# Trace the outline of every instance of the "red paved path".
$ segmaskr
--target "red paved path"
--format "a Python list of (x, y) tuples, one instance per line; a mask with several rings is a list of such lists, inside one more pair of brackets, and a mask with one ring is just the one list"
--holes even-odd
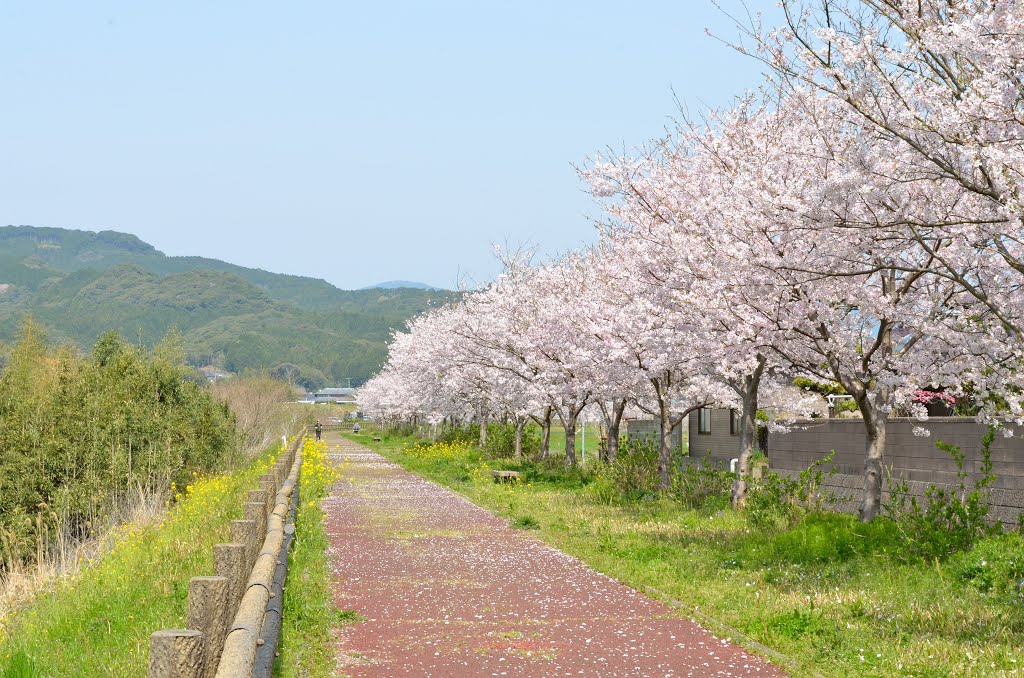
[(324, 503), (331, 542), (330, 558), (336, 577), (334, 600), (341, 609), (357, 610), (367, 620), (346, 626), (339, 639), (339, 674), (357, 676), (475, 677), (480, 676), (783, 676), (782, 670), (713, 635), (669, 609), (552, 548), (456, 494), (405, 471), (373, 453), (332, 433), (327, 436), (333, 460), (349, 462), (341, 479)]

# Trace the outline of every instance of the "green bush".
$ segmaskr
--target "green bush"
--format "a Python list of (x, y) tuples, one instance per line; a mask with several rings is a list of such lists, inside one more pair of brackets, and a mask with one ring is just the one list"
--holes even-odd
[[(515, 452), (515, 426), (511, 424), (492, 423), (488, 426), (486, 442), (482, 450), (485, 459), (501, 459), (513, 457)], [(537, 431), (526, 429), (522, 435), (522, 451), (524, 458), (533, 458), (539, 453), (541, 440), (540, 435)]]
[[(834, 455), (834, 450), (802, 472), (795, 478), (772, 471), (767, 471), (761, 480), (751, 480), (746, 499), (746, 510), (751, 523), (756, 529), (777, 529), (781, 527), (789, 528), (795, 525), (806, 515), (824, 509), (834, 501), (833, 495), (823, 488), (824, 474), (821, 467), (831, 461)], [(834, 468), (828, 475), (835, 473)]]
[(659, 447), (651, 437), (627, 437), (621, 442), (616, 460), (601, 472), (602, 480), (617, 499), (636, 500), (652, 495), (657, 492), (658, 480), (657, 470), (659, 455)]
[(561, 458), (550, 458), (545, 460), (525, 461), (518, 465), (507, 465), (508, 470), (519, 470), (521, 474), (522, 483), (539, 484), (550, 484), (566, 488), (583, 487), (592, 485), (599, 472), (580, 466), (566, 466)]
[(455, 426), (447, 426), (442, 429), (435, 441), (423, 441), (428, 445), (434, 442), (439, 443), (443, 443), (456, 444), (460, 443), (475, 444), (479, 439), (479, 426), (471, 424)]
[[(647, 436), (622, 439), (616, 461), (606, 466), (601, 466), (596, 469), (588, 490), (594, 500), (610, 504), (622, 501), (638, 501), (651, 498), (658, 494), (659, 479), (657, 472), (660, 451), (656, 440)], [(723, 503), (727, 501), (731, 492), (732, 474), (707, 463), (698, 463), (688, 459), (678, 453), (674, 456), (670, 478), (670, 486), (665, 496), (680, 502), (689, 508), (700, 508), (714, 502)]]
[(35, 323), (27, 320), (0, 376), (0, 521), (0, 566), (37, 557), (58, 531), (80, 538), (105, 527), (106, 516), (130, 496), (188, 485), (194, 472), (220, 471), (230, 464), (237, 449), (233, 416), (205, 388), (190, 381), (174, 337), (162, 343), (150, 353), (128, 344), (113, 333), (101, 337), (90, 356), (83, 357), (70, 348), (50, 349)]
[(890, 482), (890, 499), (884, 507), (885, 513), (895, 521), (906, 542), (908, 557), (929, 560), (946, 557), (955, 552), (966, 550), (981, 538), (1001, 533), (1001, 524), (988, 521), (990, 487), (995, 480), (991, 458), (991, 445), (995, 437), (995, 430), (990, 428), (983, 437), (980, 450), (981, 464), (981, 475), (968, 491), (967, 482), (969, 474), (964, 468), (965, 456), (959, 447), (936, 440), (936, 446), (951, 455), (957, 467), (958, 486), (954, 488), (941, 488), (931, 484), (926, 490), (923, 501), (911, 495), (907, 481)]
[(671, 477), (670, 493), (673, 498), (690, 508), (700, 508), (717, 499), (728, 501), (731, 494), (734, 475), (709, 463), (705, 459), (703, 463), (687, 463), (672, 473)]

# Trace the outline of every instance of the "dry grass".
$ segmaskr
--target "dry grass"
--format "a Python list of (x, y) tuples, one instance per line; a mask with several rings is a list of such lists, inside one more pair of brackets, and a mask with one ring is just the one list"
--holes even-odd
[(0, 620), (7, 620), (20, 608), (43, 592), (54, 588), (54, 584), (75, 578), (87, 564), (97, 561), (113, 547), (118, 529), (140, 529), (160, 521), (167, 515), (169, 492), (152, 491), (138, 485), (133, 491), (116, 499), (110, 514), (100, 517), (101, 523), (93, 536), (83, 539), (75, 536), (69, 528), (63, 526), (45, 545), (41, 538), (35, 560), (30, 563), (18, 563), (0, 572)]

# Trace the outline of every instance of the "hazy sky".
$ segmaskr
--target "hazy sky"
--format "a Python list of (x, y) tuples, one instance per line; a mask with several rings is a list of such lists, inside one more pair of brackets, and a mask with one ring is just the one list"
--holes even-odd
[[(737, 30), (708, 0), (613, 2), (596, 1), (246, 2), (58, 2), (9, 0), (0, 6), (0, 223), (132, 232), (169, 255), (198, 254), (269, 270), (321, 277), (344, 289), (400, 278), (451, 287), (462, 273), (484, 281), (497, 271), (491, 244), (533, 242), (550, 255), (593, 241), (594, 206), (573, 169), (597, 151), (631, 149), (660, 134), (677, 111), (672, 92), (692, 110), (721, 105), (760, 82), (759, 65), (704, 34), (706, 28), (731, 39)], [(748, 0), (749, 7), (776, 15), (773, 0)], [(741, 0), (722, 0), (722, 6), (736, 11)]]

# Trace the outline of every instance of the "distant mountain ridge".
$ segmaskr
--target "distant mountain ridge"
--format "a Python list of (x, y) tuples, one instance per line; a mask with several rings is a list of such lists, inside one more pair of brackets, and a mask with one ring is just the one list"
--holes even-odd
[(320, 279), (266, 272), (204, 257), (169, 257), (134, 235), (112, 231), (95, 232), (25, 226), (0, 227), (0, 340), (12, 341), (25, 314), (33, 314), (57, 340), (69, 340), (86, 349), (104, 332), (115, 328), (130, 340), (153, 343), (174, 327), (182, 334), (189, 362), (237, 371), (263, 367), (310, 387), (364, 380), (374, 373), (386, 357), (386, 344), (393, 330), (402, 328), (407, 319), (458, 296), (454, 291), (406, 287), (341, 290)]
[(387, 281), (361, 288), (362, 290), (377, 289), (419, 289), (439, 291), (443, 289), (424, 283), (412, 281), (396, 280), (392, 281)]

